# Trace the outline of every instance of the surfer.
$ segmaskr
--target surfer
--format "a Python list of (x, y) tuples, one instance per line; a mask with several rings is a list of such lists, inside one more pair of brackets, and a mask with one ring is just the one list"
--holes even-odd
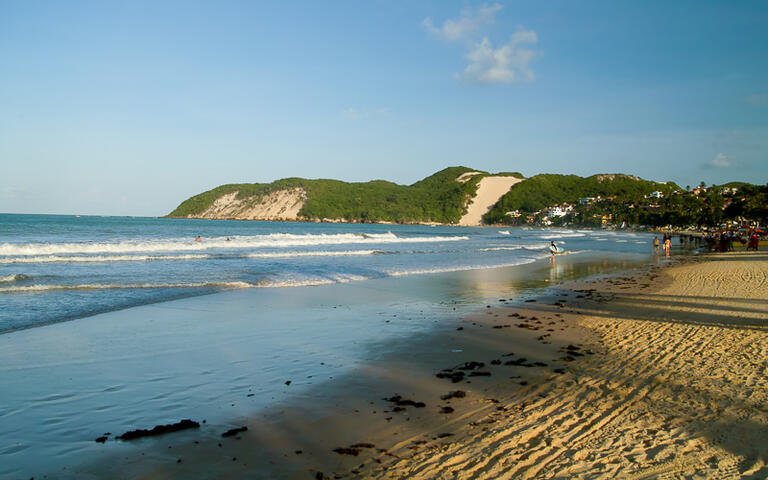
[(201, 242), (201, 237), (199, 236), (197, 236), (195, 240), (197, 242)]
[(551, 252), (550, 263), (554, 263), (555, 259), (555, 254), (560, 252), (560, 250), (556, 245), (554, 241), (551, 241), (549, 248), (550, 252)]

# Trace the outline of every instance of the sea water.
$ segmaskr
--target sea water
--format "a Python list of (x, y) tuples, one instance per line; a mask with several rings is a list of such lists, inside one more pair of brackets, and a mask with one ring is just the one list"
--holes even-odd
[[(392, 351), (403, 339), (450, 322), (491, 302), (529, 295), (552, 283), (629, 268), (650, 261), (651, 234), (564, 229), (436, 227), (413, 225), (328, 224), (0, 214), (0, 478), (79, 478), (72, 468), (117, 455), (121, 458), (133, 452), (131, 443), (111, 440), (115, 434), (189, 418), (208, 421), (209, 430), (227, 429), (264, 408), (298, 397), (313, 403), (313, 386), (341, 379), (378, 352)], [(552, 263), (546, 260), (552, 240), (566, 252)], [(107, 431), (113, 433), (106, 445), (93, 441)]]
[(549, 241), (554, 241), (569, 254), (596, 250), (611, 255), (647, 252), (651, 241), (647, 234), (581, 230), (502, 229), (405, 225), (300, 223), (116, 217), (0, 214), (0, 333), (7, 332), (139, 305), (231, 289), (282, 288), (359, 281), (370, 279), (524, 264), (548, 256)]

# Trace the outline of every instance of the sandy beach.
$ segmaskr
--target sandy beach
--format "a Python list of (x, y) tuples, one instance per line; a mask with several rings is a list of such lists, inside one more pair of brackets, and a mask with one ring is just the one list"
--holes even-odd
[[(393, 350), (390, 343), (361, 368), (319, 386), (306, 395), (224, 426), (207, 427), (137, 442), (129, 450), (71, 471), (78, 477), (149, 478), (754, 478), (768, 477), (768, 363), (768, 257), (762, 252), (699, 256), (600, 281), (573, 283), (551, 289), (545, 297), (521, 299), (514, 303), (501, 299), (478, 314), (423, 334), (406, 337)], [(243, 427), (248, 429), (223, 438), (225, 430)]]

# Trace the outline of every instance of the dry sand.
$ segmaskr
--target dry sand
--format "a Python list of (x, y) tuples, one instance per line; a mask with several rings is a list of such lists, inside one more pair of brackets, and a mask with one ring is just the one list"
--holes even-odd
[[(482, 216), (505, 194), (509, 191), (512, 186), (524, 180), (524, 179), (508, 176), (488, 176), (481, 179), (478, 185), (477, 193), (469, 205), (467, 213), (460, 219), (459, 224), (463, 226), (476, 226), (481, 224)], [(461, 181), (461, 176), (456, 181)]]
[(307, 195), (304, 189), (298, 187), (291, 189), (277, 190), (261, 197), (255, 202), (250, 199), (237, 199), (238, 191), (225, 194), (216, 199), (206, 210), (197, 215), (189, 215), (188, 218), (195, 218), (218, 219), (222, 218), (248, 220), (299, 220), (298, 214), (306, 201)]
[[(108, 465), (90, 466), (79, 473), (129, 478), (479, 478), (768, 478), (768, 255), (754, 252), (707, 256), (629, 276), (575, 285), (536, 301), (494, 308), (420, 338), (404, 339), (398, 351), (384, 351), (363, 370), (312, 392), (312, 401), (282, 406), (231, 426), (247, 426), (249, 431), (225, 440), (214, 430), (167, 437)], [(473, 360), (486, 365), (464, 371), (465, 377), (458, 383), (434, 375)], [(384, 399), (397, 395), (426, 405), (401, 405)], [(440, 399), (457, 389), (466, 393), (462, 398)], [(489, 372), (490, 376), (470, 376), (471, 372)]]
[(768, 281), (768, 257), (764, 254), (735, 254), (710, 257), (638, 277), (605, 281), (580, 287), (596, 290), (578, 305), (580, 324), (595, 333), (593, 348), (599, 353), (574, 363), (568, 373), (505, 401), (504, 406), (514, 413), (485, 430), (465, 429), (461, 440), (417, 453), (409, 459), (394, 462), (377, 476), (401, 478), (768, 478)]

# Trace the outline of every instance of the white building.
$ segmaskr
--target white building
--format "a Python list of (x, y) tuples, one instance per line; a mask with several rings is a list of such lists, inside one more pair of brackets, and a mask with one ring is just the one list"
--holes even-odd
[(571, 205), (563, 205), (561, 206), (555, 206), (550, 208), (547, 212), (546, 216), (550, 218), (558, 217), (562, 217), (566, 215), (574, 209)]

